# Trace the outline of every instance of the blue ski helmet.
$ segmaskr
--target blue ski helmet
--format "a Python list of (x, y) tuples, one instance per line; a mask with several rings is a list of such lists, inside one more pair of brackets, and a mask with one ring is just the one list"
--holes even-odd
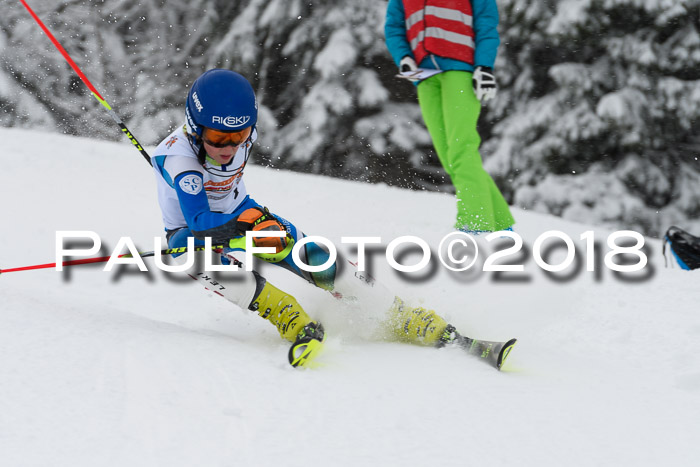
[(222, 131), (239, 131), (255, 125), (257, 120), (257, 104), (253, 88), (246, 78), (235, 72), (223, 69), (213, 69), (207, 71), (195, 80), (188, 94), (186, 105), (187, 132), (192, 135), (197, 135), (197, 139), (201, 138), (204, 127), (210, 128)]

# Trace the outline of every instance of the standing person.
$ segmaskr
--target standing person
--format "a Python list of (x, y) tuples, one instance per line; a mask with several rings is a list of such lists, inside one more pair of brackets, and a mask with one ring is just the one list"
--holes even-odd
[(417, 83), (418, 98), (424, 120), (442, 165), (451, 179), (456, 191), (457, 213), (455, 228), (470, 233), (490, 232), (511, 228), (514, 223), (509, 207), (490, 175), (483, 168), (479, 148), (481, 141), (477, 126), (481, 103), (494, 97), (497, 89), (493, 71), (499, 40), (497, 29), (499, 19), (496, 0), (388, 0), (385, 28), (386, 44), (400, 71), (412, 71), (419, 68), (443, 71)]
[[(293, 223), (271, 212), (248, 195), (243, 180), (243, 174), (256, 138), (257, 105), (253, 88), (243, 76), (230, 70), (214, 69), (203, 73), (193, 84), (186, 100), (186, 124), (174, 131), (157, 146), (152, 159), (157, 181), (159, 200), (170, 248), (185, 247), (193, 236), (197, 245), (204, 245), (204, 239), (209, 236), (214, 244), (227, 246), (221, 257), (226, 261), (230, 251), (244, 249), (246, 231), (285, 232), (285, 237), (261, 237), (254, 239), (255, 246), (274, 248), (275, 253), (258, 255), (264, 260), (284, 268), (339, 297), (346, 297), (362, 303), (364, 308), (374, 310), (391, 339), (433, 346), (442, 346), (453, 343), (466, 346), (468, 342), (432, 310), (411, 307), (363, 274), (355, 270), (340, 274), (336, 262), (323, 272), (310, 273), (299, 268), (292, 259), (291, 249), (304, 235)], [(293, 296), (275, 287), (257, 272), (236, 271), (234, 281), (214, 280), (210, 274), (195, 265), (188, 270), (188, 274), (205, 286), (242, 308), (258, 312), (260, 316), (275, 325), (282, 337), (293, 343), (289, 353), (289, 361), (294, 366), (304, 366), (319, 353), (325, 334), (323, 326), (308, 315)], [(312, 241), (301, 247), (300, 258), (305, 264), (313, 266), (325, 264), (329, 258), (329, 253)], [(498, 367), (504, 357), (499, 352)]]

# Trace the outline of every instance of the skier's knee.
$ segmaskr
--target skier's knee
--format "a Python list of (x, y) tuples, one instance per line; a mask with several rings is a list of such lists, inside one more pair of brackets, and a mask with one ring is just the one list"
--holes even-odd
[[(318, 266), (326, 264), (330, 257), (329, 252), (314, 242), (307, 242), (302, 250), (301, 259), (306, 264), (310, 266)], [(335, 261), (331, 266), (322, 271), (314, 272), (309, 273), (314, 284), (326, 290), (332, 290), (334, 285), (334, 280), (336, 276), (337, 265)]]

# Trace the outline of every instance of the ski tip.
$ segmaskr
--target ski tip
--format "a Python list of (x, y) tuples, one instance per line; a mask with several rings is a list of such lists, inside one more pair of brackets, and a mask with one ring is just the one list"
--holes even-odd
[(317, 366), (316, 362), (314, 360), (321, 352), (323, 348), (323, 343), (316, 339), (308, 337), (295, 342), (290, 349), (288, 355), (289, 363), (296, 368), (313, 368)]
[(497, 369), (500, 371), (505, 361), (513, 347), (517, 343), (517, 339), (513, 338), (506, 342), (501, 349), (498, 356), (497, 365)]

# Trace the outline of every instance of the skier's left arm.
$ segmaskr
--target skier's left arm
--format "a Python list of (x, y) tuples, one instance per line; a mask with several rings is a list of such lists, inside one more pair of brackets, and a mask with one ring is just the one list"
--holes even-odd
[(472, 0), (473, 18), (473, 24), (475, 36), (475, 46), (474, 67), (484, 67), (493, 68), (500, 43), (500, 40), (497, 28), (499, 21), (499, 15), (496, 0)]
[(203, 178), (201, 172), (195, 171), (189, 171), (178, 174), (175, 178), (174, 188), (177, 194), (181, 209), (189, 228), (195, 237), (201, 239), (210, 236), (215, 243), (223, 243), (236, 236), (241, 235), (236, 216), (228, 214), (211, 211), (206, 192), (203, 187)]
[(237, 219), (235, 215), (211, 211), (204, 184), (203, 169), (195, 158), (179, 155), (155, 156), (155, 166), (165, 181), (175, 190), (180, 207), (188, 227), (197, 238), (212, 237), (213, 241), (217, 243), (223, 242), (240, 234), (237, 224)]

